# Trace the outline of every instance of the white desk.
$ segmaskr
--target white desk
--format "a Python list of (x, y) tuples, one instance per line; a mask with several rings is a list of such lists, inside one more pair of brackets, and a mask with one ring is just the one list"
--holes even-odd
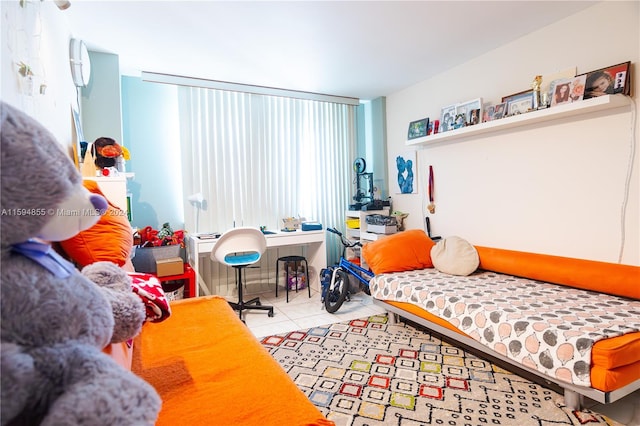
[[(319, 291), (320, 287), (319, 278), (319, 271), (327, 266), (325, 241), (326, 229), (314, 231), (303, 231), (299, 230), (292, 232), (286, 232), (278, 231), (272, 234), (265, 234), (267, 248), (290, 246), (307, 246), (307, 259), (309, 266), (309, 282), (313, 289)], [(196, 288), (196, 297), (199, 296), (199, 288), (207, 295), (211, 294), (200, 273), (200, 257), (209, 257), (217, 239), (201, 239), (191, 235), (187, 235), (186, 243), (188, 258), (190, 264), (196, 273), (199, 285)]]

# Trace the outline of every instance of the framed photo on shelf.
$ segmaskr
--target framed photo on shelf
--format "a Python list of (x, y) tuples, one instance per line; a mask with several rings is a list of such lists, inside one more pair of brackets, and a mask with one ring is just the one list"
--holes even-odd
[(425, 118), (420, 120), (412, 121), (409, 125), (407, 139), (411, 140), (427, 136), (428, 132), (429, 124), (429, 118)]
[(476, 109), (472, 109), (469, 113), (469, 119), (467, 125), (475, 125), (479, 123), (480, 121), (480, 109), (478, 108)]
[(561, 79), (553, 81), (551, 88), (551, 106), (583, 100), (585, 90), (586, 74), (568, 79)]
[(456, 113), (456, 105), (452, 105), (442, 108), (440, 124), (439, 129), (439, 134), (450, 130), (453, 130), (454, 126), (454, 122)]
[(483, 113), (482, 122), (488, 122), (494, 120), (495, 110), (495, 106), (493, 105), (489, 105), (484, 107)]
[(548, 101), (547, 105), (548, 107), (550, 102), (552, 93), (551, 90), (553, 83), (555, 80), (572, 78), (576, 76), (576, 72), (577, 68), (574, 66), (563, 70), (548, 74), (543, 75), (542, 79), (542, 83), (540, 87), (541, 104), (543, 100), (543, 96), (546, 92)]
[(616, 94), (620, 93), (625, 95), (629, 95), (631, 90), (630, 67), (630, 62), (623, 63), (585, 73), (586, 79), (585, 84), (584, 99), (587, 99), (609, 94)]
[(533, 108), (533, 90), (526, 90), (526, 91), (506, 96), (502, 98), (502, 102), (506, 104), (506, 111), (505, 115), (508, 116), (516, 115), (528, 112)]
[(461, 112), (461, 113), (456, 114), (453, 126), (454, 129), (458, 129), (466, 126), (466, 114)]
[[(464, 117), (464, 125), (470, 125), (472, 117), (472, 111), (479, 110), (475, 112), (475, 123), (479, 122), (479, 113), (482, 108), (482, 98), (479, 98), (462, 103), (456, 105), (456, 116), (463, 115)], [(457, 123), (459, 120), (456, 120)]]
[(494, 109), (493, 120), (495, 120), (503, 118), (506, 114), (505, 115), (506, 109), (506, 103), (502, 102), (502, 103), (496, 105)]

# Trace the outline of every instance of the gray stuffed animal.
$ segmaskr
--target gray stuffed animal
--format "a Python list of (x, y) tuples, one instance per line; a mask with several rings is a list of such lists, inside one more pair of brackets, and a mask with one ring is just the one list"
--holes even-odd
[[(0, 321), (1, 425), (41, 424), (49, 425), (153, 425), (160, 409), (160, 399), (152, 386), (122, 367), (101, 351), (109, 342), (127, 339), (138, 333), (144, 319), (144, 307), (138, 297), (130, 295), (130, 282), (125, 274), (108, 262), (92, 265), (84, 275), (55, 253), (46, 242), (67, 239), (97, 222), (101, 210), (107, 207), (104, 199), (85, 190), (77, 170), (50, 133), (34, 120), (4, 102), (0, 105), (1, 155), (1, 222)], [(102, 288), (87, 276), (99, 281)]]

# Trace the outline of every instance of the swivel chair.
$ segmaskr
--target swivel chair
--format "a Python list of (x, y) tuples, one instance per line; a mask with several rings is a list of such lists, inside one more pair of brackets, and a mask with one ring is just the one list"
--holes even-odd
[(231, 307), (239, 312), (239, 316), (242, 321), (242, 312), (249, 309), (266, 310), (269, 317), (274, 317), (274, 308), (271, 306), (266, 306), (262, 305), (258, 297), (252, 299), (248, 301), (243, 301), (242, 270), (250, 265), (254, 264), (259, 261), (266, 248), (266, 240), (263, 233), (257, 228), (247, 227), (241, 227), (232, 229), (224, 233), (216, 242), (211, 253), (211, 259), (232, 267), (237, 271), (236, 276), (238, 291), (238, 302), (229, 302)]

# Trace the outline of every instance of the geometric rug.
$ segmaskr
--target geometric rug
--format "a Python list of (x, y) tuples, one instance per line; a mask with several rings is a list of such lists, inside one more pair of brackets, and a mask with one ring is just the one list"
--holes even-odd
[(497, 425), (537, 426), (542, 425), (620, 425), (603, 415), (586, 410), (573, 411), (564, 406), (562, 395), (523, 378), (447, 343), (421, 329), (402, 323), (388, 324), (387, 315), (376, 315), (366, 318), (266, 337), (261, 342), (310, 400), (329, 419), (339, 426), (364, 425), (395, 425), (399, 426), (442, 425), (454, 426)]

